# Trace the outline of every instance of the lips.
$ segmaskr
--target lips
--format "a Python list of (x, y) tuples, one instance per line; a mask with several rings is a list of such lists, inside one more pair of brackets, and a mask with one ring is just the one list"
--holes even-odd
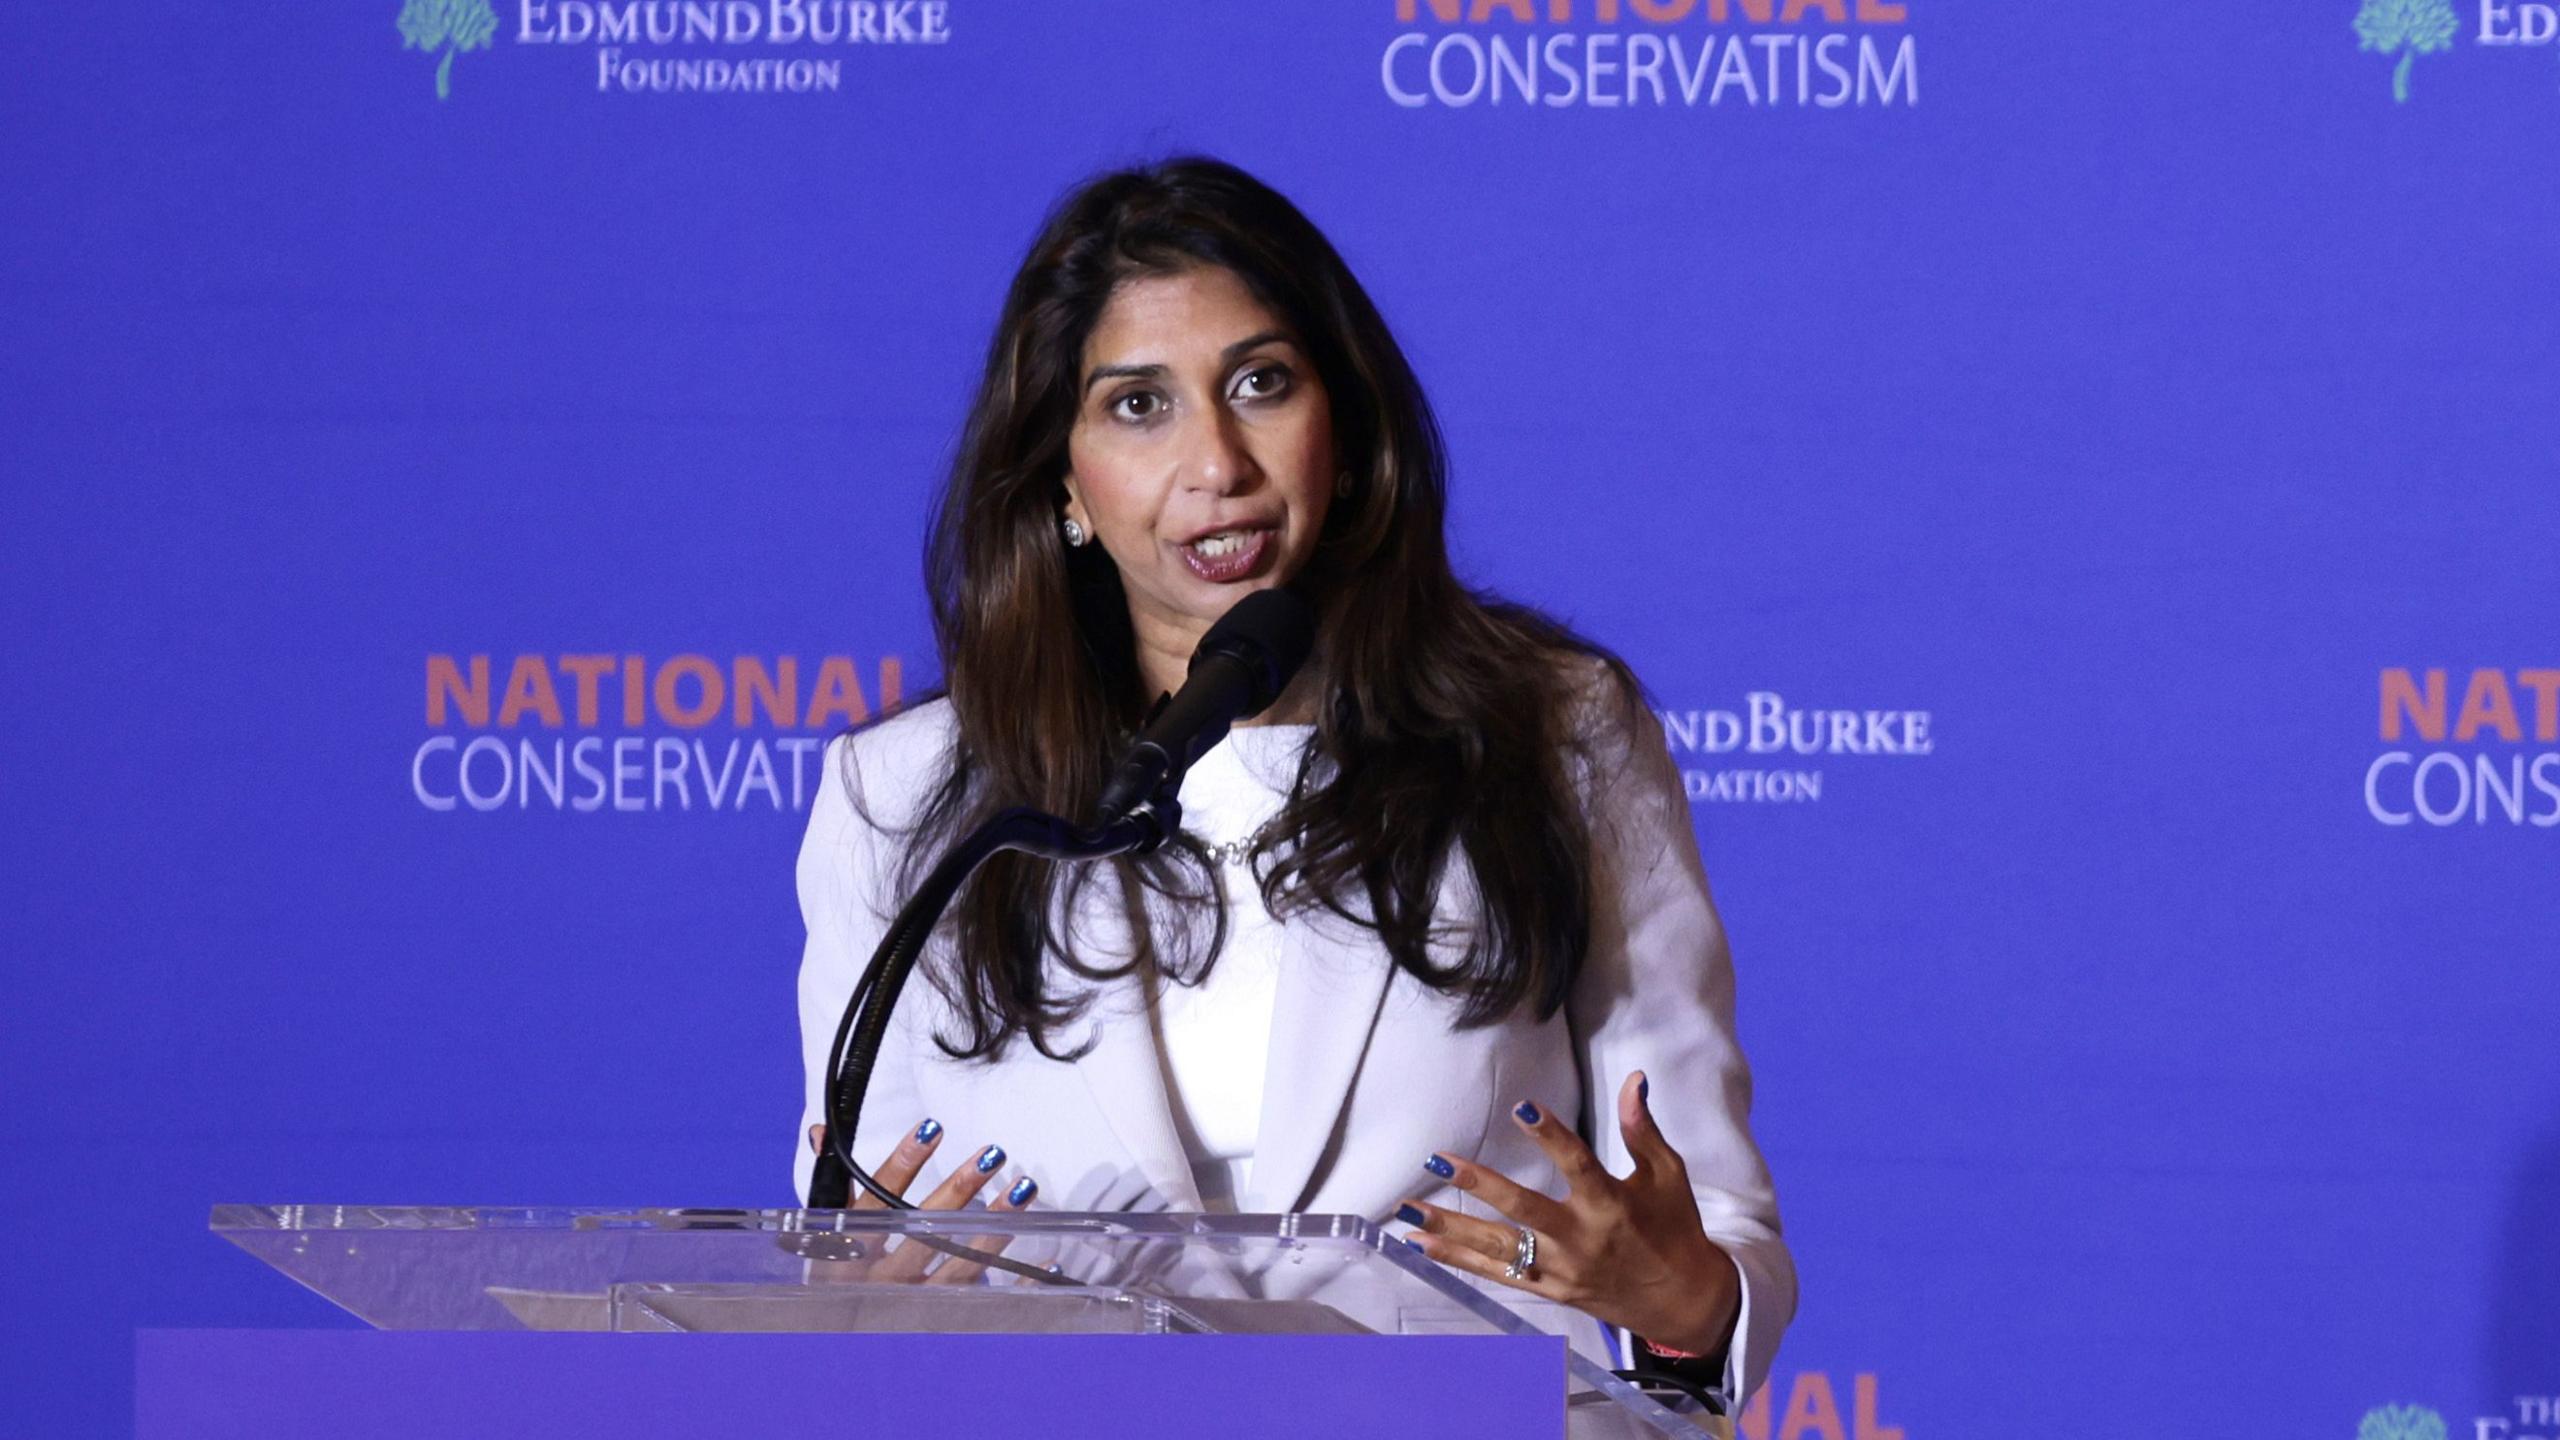
[(1274, 548), (1275, 529), (1265, 526), (1231, 528), (1199, 536), (1177, 547), (1191, 573), (1212, 584), (1234, 583), (1257, 575)]

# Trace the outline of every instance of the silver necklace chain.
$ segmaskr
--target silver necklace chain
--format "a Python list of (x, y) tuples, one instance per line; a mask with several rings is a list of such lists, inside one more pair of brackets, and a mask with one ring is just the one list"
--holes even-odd
[(1277, 816), (1258, 827), (1250, 834), (1239, 840), (1217, 844), (1201, 841), (1202, 849), (1209, 859), (1222, 866), (1242, 863), (1270, 838)]

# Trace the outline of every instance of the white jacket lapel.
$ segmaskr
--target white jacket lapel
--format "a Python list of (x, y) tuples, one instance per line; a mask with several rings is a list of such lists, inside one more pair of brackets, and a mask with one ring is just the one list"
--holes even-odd
[(1197, 1212), (1203, 1206), (1172, 1116), (1158, 1049), (1136, 984), (1121, 984), (1097, 994), (1090, 1012), (1094, 1045), (1073, 1065), (1117, 1139), (1169, 1210)]
[(1282, 928), (1283, 944), (1255, 1153), (1239, 1209), (1258, 1214), (1297, 1210), (1311, 1191), (1311, 1182), (1330, 1145), (1368, 1045), (1394, 969), (1376, 949), (1327, 939), (1339, 920), (1327, 917)]

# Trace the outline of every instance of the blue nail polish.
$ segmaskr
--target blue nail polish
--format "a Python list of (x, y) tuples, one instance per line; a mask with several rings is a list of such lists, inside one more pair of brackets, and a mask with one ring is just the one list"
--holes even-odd
[(937, 1120), (929, 1118), (921, 1123), (914, 1132), (914, 1140), (920, 1144), (929, 1144), (941, 1134), (943, 1128)]
[(1028, 1177), (1024, 1177), (1016, 1182), (1007, 1194), (1008, 1203), (1016, 1207), (1024, 1206), (1036, 1195), (1038, 1188), (1036, 1182)]
[(1439, 1155), (1435, 1154), (1428, 1157), (1423, 1163), (1423, 1168), (1430, 1173), (1443, 1179), (1454, 1178), (1454, 1166), (1446, 1159)]
[(1427, 1216), (1411, 1204), (1399, 1204), (1394, 1217), (1401, 1222), (1420, 1228), (1426, 1224)]
[(1640, 1103), (1645, 1102), (1649, 1099), (1649, 1077), (1639, 1077), (1639, 1097)]
[(1417, 1252), (1424, 1252), (1424, 1246), (1417, 1241), (1408, 1239), (1401, 1242), (1408, 1248)]
[(977, 1160), (976, 1167), (981, 1174), (992, 1173), (1004, 1164), (1006, 1157), (1005, 1152), (1000, 1146), (990, 1145)]
[(1535, 1126), (1542, 1122), (1542, 1113), (1534, 1103), (1524, 1100), (1515, 1106), (1513, 1112), (1516, 1118), (1526, 1125)]

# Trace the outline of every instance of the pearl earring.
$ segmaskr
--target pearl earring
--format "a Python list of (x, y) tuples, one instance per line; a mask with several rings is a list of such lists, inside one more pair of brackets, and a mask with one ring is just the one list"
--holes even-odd
[(1064, 518), (1062, 522), (1061, 529), (1066, 544), (1071, 547), (1079, 547), (1086, 543), (1088, 536), (1084, 528), (1074, 518)]

